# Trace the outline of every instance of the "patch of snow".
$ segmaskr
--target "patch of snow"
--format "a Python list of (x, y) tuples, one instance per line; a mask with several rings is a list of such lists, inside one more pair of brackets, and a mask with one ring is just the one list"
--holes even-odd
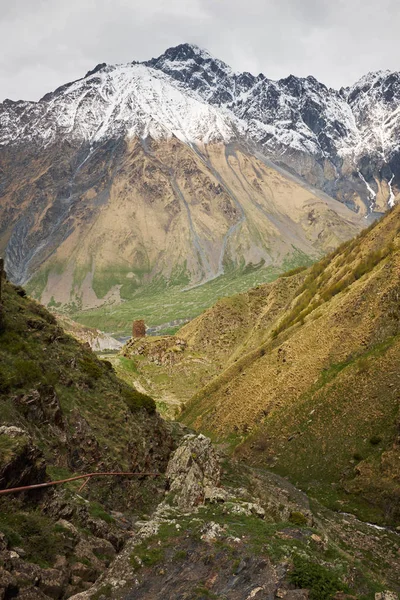
[(388, 180), (389, 191), (390, 193), (388, 201), (388, 206), (391, 208), (393, 208), (395, 204), (395, 196), (393, 192), (392, 185), (391, 186), (394, 176), (394, 174), (393, 173), (389, 182)]
[(370, 201), (370, 206), (369, 208), (371, 213), (373, 210), (375, 205), (376, 193), (371, 187), (364, 177), (360, 171), (358, 171), (358, 174), (361, 180), (363, 181), (367, 188), (371, 202)]

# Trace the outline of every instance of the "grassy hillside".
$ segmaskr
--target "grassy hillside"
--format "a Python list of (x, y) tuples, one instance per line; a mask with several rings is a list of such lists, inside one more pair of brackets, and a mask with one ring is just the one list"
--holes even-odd
[(293, 297), (299, 285), (304, 280), (304, 266), (296, 269), (296, 276), (278, 278), (273, 283), (260, 285), (240, 294), (220, 299), (216, 304), (183, 327), (173, 337), (158, 336), (129, 341), (123, 349), (123, 355), (109, 357), (117, 371), (128, 382), (141, 386), (154, 396), (161, 411), (168, 415), (176, 415), (178, 407), (188, 400), (201, 388), (244, 353), (259, 346), (265, 339), (270, 329), (287, 304)]
[[(163, 472), (173, 445), (171, 437), (155, 410), (155, 403), (151, 398), (138, 392), (117, 378), (110, 363), (99, 360), (87, 345), (82, 345), (64, 332), (46, 309), (25, 296), (24, 290), (3, 281), (0, 333), (0, 489), (9, 488), (66, 478), (84, 473), (111, 471), (140, 471)], [(71, 592), (85, 589), (85, 577), (97, 577), (121, 545), (125, 535), (110, 512), (150, 510), (162, 493), (162, 484), (153, 478), (106, 478), (93, 478), (80, 493), (81, 481), (39, 491), (0, 497), (0, 553), (17, 548), (20, 557), (45, 569), (52, 567), (71, 577)], [(74, 577), (78, 569), (89, 571), (82, 578)], [(57, 589), (65, 588), (68, 579), (63, 579)], [(28, 569), (25, 563), (17, 569)]]
[[(79, 343), (60, 328), (54, 316), (39, 304), (25, 296), (24, 290), (6, 283), (3, 292), (3, 304), (4, 318), (0, 338), (0, 375), (1, 425), (16, 425), (27, 429), (43, 450), (45, 458), (49, 465), (66, 468), (94, 468), (101, 464), (117, 465), (124, 471), (134, 466), (134, 457), (138, 452), (126, 453), (127, 446), (142, 444), (142, 435), (146, 428), (158, 428), (162, 434), (162, 425), (155, 412), (155, 403), (151, 398), (139, 393), (117, 378), (110, 363), (98, 359), (88, 346)], [(27, 407), (43, 404), (45, 399), (52, 397), (60, 412), (59, 422), (44, 433), (39, 429)], [(96, 462), (92, 452), (87, 452), (83, 444), (71, 455), (68, 441), (78, 423), (81, 429), (83, 442), (87, 431), (97, 449), (99, 455)], [(61, 441), (55, 427), (65, 431), (66, 441)]]
[[(247, 326), (240, 332), (241, 344), (232, 348), (233, 360), (226, 360), (226, 368), (192, 399), (182, 417), (184, 422), (221, 439), (234, 439), (242, 456), (288, 475), (304, 487), (337, 508), (355, 508), (372, 518), (398, 524), (400, 517), (398, 498), (400, 494), (398, 464), (395, 459), (399, 451), (399, 418), (400, 248), (400, 207), (396, 207), (379, 222), (306, 271), (288, 277), (295, 289), (283, 309), (277, 311), (272, 321), (261, 323), (255, 318), (250, 333)], [(191, 339), (206, 338), (200, 331), (214, 331), (223, 320), (212, 308), (192, 329)], [(226, 337), (232, 334), (230, 310), (224, 312)], [(248, 298), (242, 296), (233, 302), (243, 305), (237, 314), (246, 315)], [(260, 303), (259, 314), (264, 310), (265, 297)]]

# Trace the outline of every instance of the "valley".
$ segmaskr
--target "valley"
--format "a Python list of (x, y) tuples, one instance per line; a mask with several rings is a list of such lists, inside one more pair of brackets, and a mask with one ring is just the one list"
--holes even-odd
[[(399, 405), (398, 337), (399, 333), (399, 210), (397, 206), (379, 222), (311, 267), (300, 269), (241, 294), (224, 299), (183, 327), (172, 337), (151, 337), (129, 341), (115, 360), (122, 374), (128, 367), (130, 377), (155, 397), (164, 412), (176, 415), (186, 424), (209, 435), (216, 441), (228, 440), (238, 457), (252, 464), (261, 465), (286, 476), (333, 509), (353, 512), (376, 522), (398, 523), (398, 472), (397, 468)], [(181, 401), (181, 415), (175, 406)]]
[(400, 593), (400, 164), (399, 144), (400, 73), (388, 71), (369, 73), (352, 86), (334, 91), (310, 76), (270, 80), (264, 74), (239, 73), (195, 44), (181, 44), (148, 61), (98, 65), (79, 80), (63, 85), (35, 102), (5, 100), (0, 106), (0, 257), (0, 352), (0, 600), (274, 600), (398, 600)]

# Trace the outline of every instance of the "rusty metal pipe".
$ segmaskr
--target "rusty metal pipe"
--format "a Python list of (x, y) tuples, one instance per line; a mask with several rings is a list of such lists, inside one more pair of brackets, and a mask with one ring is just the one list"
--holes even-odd
[(25, 486), (15, 488), (11, 488), (0, 490), (0, 495), (3, 495), (11, 493), (15, 493), (57, 485), (64, 483), (81, 479), (86, 478), (88, 479), (92, 477), (103, 476), (123, 476), (127, 477), (132, 476), (154, 476), (156, 477), (160, 475), (160, 473), (148, 473), (150, 472), (139, 473), (131, 472), (133, 473), (125, 472), (101, 472), (86, 474), (72, 477), (66, 479)]

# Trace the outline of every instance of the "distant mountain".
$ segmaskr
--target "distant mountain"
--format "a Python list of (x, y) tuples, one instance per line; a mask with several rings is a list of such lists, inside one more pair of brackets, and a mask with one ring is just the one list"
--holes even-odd
[(159, 290), (171, 285), (186, 287), (202, 284), (228, 272), (240, 274), (243, 269), (296, 263), (314, 259), (356, 233), (365, 223), (364, 216), (383, 211), (394, 202), (398, 187), (395, 108), (399, 99), (397, 74), (371, 75), (351, 89), (334, 92), (311, 78), (294, 78), (273, 82), (260, 75), (236, 74), (226, 65), (194, 45), (183, 44), (150, 61), (112, 66), (101, 63), (83, 78), (45, 95), (39, 102), (5, 101), (0, 106), (0, 252), (5, 252), (7, 272), (12, 281), (29, 284), (30, 292), (47, 304), (68, 305), (78, 310), (124, 301), (145, 290)]

